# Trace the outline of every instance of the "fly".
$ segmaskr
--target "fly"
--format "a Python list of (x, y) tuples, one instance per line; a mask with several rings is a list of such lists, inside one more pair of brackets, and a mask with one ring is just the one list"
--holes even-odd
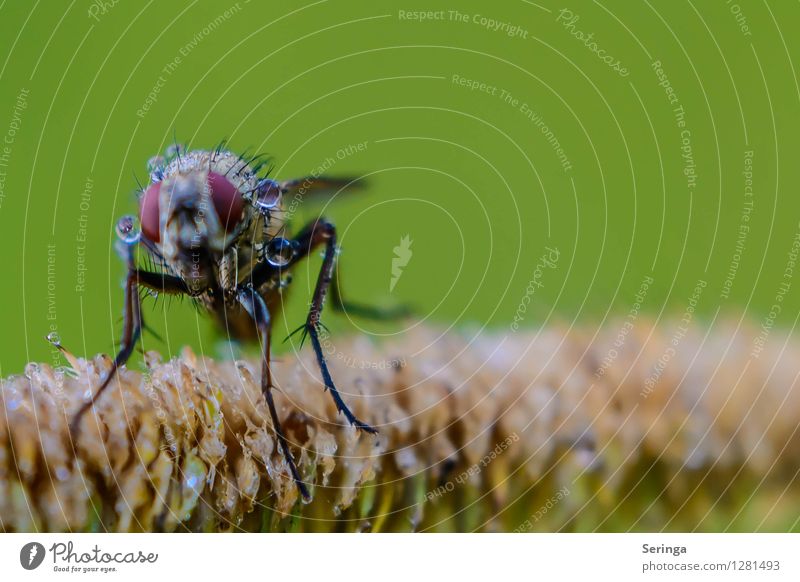
[[(110, 370), (97, 391), (83, 404), (71, 421), (71, 432), (77, 435), (81, 419), (107, 389), (119, 368), (128, 361), (143, 330), (140, 288), (154, 293), (183, 294), (194, 298), (225, 330), (239, 340), (261, 340), (261, 386), (276, 436), (297, 488), (306, 501), (311, 497), (297, 469), (275, 407), (270, 360), (272, 314), (278, 313), (289, 279), (289, 271), (318, 248), (323, 248), (323, 258), (305, 323), (297, 329), (311, 342), (326, 390), (330, 392), (338, 412), (360, 431), (376, 435), (377, 429), (353, 415), (334, 384), (320, 343), (320, 319), (326, 295), (330, 288), (334, 308), (367, 317), (395, 317), (405, 310), (388, 311), (343, 302), (336, 269), (337, 233), (333, 223), (321, 216), (290, 237), (285, 219), (285, 201), (288, 197), (341, 190), (358, 179), (317, 176), (278, 181), (259, 173), (265, 161), (238, 155), (224, 148), (224, 142), (213, 150), (191, 150), (172, 145), (165, 156), (157, 156), (149, 161), (150, 184), (139, 193), (139, 217), (124, 216), (117, 222), (118, 248), (126, 266), (123, 328), (120, 348)], [(136, 249), (149, 256), (161, 268), (151, 271), (137, 266)]]

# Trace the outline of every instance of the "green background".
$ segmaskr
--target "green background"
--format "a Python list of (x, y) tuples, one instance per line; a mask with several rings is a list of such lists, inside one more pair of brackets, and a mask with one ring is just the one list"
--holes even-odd
[[(657, 318), (683, 314), (699, 279), (708, 282), (696, 306), (703, 321), (745, 312), (758, 323), (768, 316), (782, 282), (791, 284), (775, 324), (793, 327), (798, 313), (797, 282), (784, 273), (798, 225), (799, 85), (793, 64), (800, 59), (796, 35), (800, 6), (793, 2), (504, 2), (413, 3), (139, 2), (120, 0), (115, 4), (10, 1), (0, 7), (0, 140), (14, 129), (4, 175), (0, 220), (4, 277), (0, 286), (1, 374), (20, 373), (28, 360), (60, 362), (43, 337), (54, 328), (67, 348), (81, 355), (113, 350), (120, 327), (123, 270), (113, 250), (115, 220), (136, 209), (136, 179), (146, 180), (145, 162), (177, 138), (193, 147), (210, 147), (226, 137), (234, 149), (254, 148), (274, 155), (278, 177), (303, 176), (333, 157), (332, 174), (370, 174), (372, 188), (323, 209), (340, 226), (345, 283), (351, 298), (376, 303), (412, 303), (428, 320), (447, 325), (484, 325), (507, 333), (546, 245), (560, 250), (558, 265), (544, 270), (521, 325), (532, 326), (561, 321), (602, 325), (610, 316), (627, 314), (644, 277), (655, 279), (641, 308)], [(210, 321), (200, 316), (188, 301), (145, 306), (145, 317), (164, 342), (146, 336), (145, 347), (173, 355), (185, 344), (214, 352), (217, 340)], [(684, 110), (697, 176), (695, 189), (688, 188), (675, 114), (651, 64), (659, 60)], [(744, 152), (753, 151), (753, 209), (728, 298), (722, 292), (734, 260), (745, 199)], [(297, 272), (293, 297), (278, 334), (301, 323), (318, 257)], [(573, 24), (631, 71), (626, 78), (616, 73), (556, 19), (565, 6), (580, 18)], [(411, 236), (413, 255), (392, 294), (389, 290), (393, 249), (404, 235)], [(377, 326), (327, 314), (324, 320), (337, 334), (356, 324), (373, 333), (399, 332), (407, 323)], [(540, 115), (562, 147), (572, 167), (565, 171), (546, 135), (520, 110), (523, 103)], [(443, 19), (419, 22), (402, 16), (418, 9), (443, 11)], [(454, 74), (497, 88), (494, 95), (453, 83)], [(481, 16), (519, 28), (515, 37), (482, 25)], [(336, 151), (363, 141), (365, 150), (337, 160)], [(161, 75), (163, 84), (148, 112), (140, 111)], [(85, 289), (77, 290), (80, 254), (85, 257)], [(295, 219), (295, 227), (321, 209), (307, 207)], [(24, 109), (14, 112), (20, 91), (27, 91)], [(91, 184), (88, 208), (80, 203), (88, 180)], [(502, 99), (502, 90), (519, 100), (516, 106)], [(750, 32), (741, 30), (737, 10)]]

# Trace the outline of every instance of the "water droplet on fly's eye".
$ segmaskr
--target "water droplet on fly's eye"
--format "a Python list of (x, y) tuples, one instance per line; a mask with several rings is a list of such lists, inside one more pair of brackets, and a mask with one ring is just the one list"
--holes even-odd
[(282, 192), (278, 183), (269, 179), (264, 179), (259, 182), (256, 192), (254, 203), (257, 209), (261, 211), (266, 211), (274, 208), (278, 205)]
[(116, 226), (116, 231), (117, 235), (121, 241), (127, 244), (132, 244), (137, 243), (141, 235), (141, 232), (138, 219), (132, 215), (126, 215), (119, 220)]
[(147, 163), (147, 169), (148, 173), (152, 173), (162, 168), (165, 164), (165, 158), (162, 156), (154, 156), (149, 159)]
[(275, 237), (269, 243), (266, 250), (266, 259), (272, 266), (281, 267), (288, 265), (291, 260), (294, 256), (295, 250), (294, 246), (289, 240), (279, 237)]
[(47, 341), (50, 343), (55, 347), (60, 347), (61, 343), (60, 342), (60, 338), (58, 333), (54, 331), (53, 331), (49, 333), (48, 333), (46, 337)]

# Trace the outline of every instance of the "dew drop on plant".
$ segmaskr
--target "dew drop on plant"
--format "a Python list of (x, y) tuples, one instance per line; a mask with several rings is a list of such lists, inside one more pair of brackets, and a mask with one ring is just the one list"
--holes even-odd
[(55, 347), (60, 347), (61, 343), (60, 342), (60, 338), (58, 333), (54, 331), (53, 331), (49, 333), (48, 333), (46, 337), (47, 341)]
[(126, 244), (133, 244), (139, 241), (141, 235), (141, 231), (138, 219), (132, 215), (126, 215), (119, 219), (116, 226), (116, 231), (117, 235), (122, 242)]
[(294, 256), (294, 247), (290, 241), (280, 237), (275, 237), (269, 243), (266, 250), (266, 260), (272, 265), (278, 267), (283, 267), (289, 264), (289, 263)]

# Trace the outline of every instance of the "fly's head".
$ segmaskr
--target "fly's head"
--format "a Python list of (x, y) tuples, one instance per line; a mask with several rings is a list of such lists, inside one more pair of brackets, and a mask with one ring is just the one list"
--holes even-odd
[(172, 156), (155, 158), (149, 163), (151, 182), (140, 197), (139, 210), (142, 235), (147, 245), (159, 254), (169, 269), (184, 280), (192, 293), (200, 293), (213, 286), (219, 279), (220, 268), (227, 255), (236, 254), (238, 243), (257, 235), (253, 229), (272, 230), (275, 225), (270, 213), (280, 204), (280, 191), (271, 180), (258, 177), (257, 171), (242, 158), (227, 151), (215, 150), (211, 151), (197, 150), (186, 152), (174, 148)]

